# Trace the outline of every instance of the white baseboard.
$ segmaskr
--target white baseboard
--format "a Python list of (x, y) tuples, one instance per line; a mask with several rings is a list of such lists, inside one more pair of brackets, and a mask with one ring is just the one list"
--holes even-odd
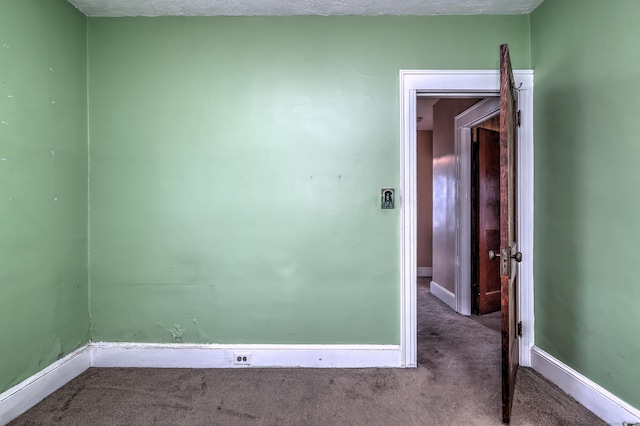
[[(178, 344), (115, 343), (92, 343), (92, 367), (136, 367), (159, 368), (245, 368), (249, 367), (270, 368), (358, 368), (381, 367), (401, 367), (401, 350), (399, 345), (232, 345)], [(239, 365), (234, 363), (235, 354), (249, 355), (249, 361)]]
[(22, 414), (59, 388), (89, 368), (91, 364), (90, 347), (84, 346), (52, 364), (15, 386), (0, 394), (0, 425), (4, 425)]
[[(89, 343), (8, 390), (0, 395), (0, 425), (4, 425), (17, 417), (90, 367), (192, 368), (325, 368), (345, 368), (402, 367), (402, 354), (400, 345), (224, 345), (180, 344), (116, 343)], [(242, 364), (234, 364), (234, 357), (237, 353), (247, 357), (248, 361)]]
[(417, 267), (417, 276), (420, 277), (432, 277), (433, 272), (433, 268), (431, 267)]
[[(20, 415), (90, 367), (202, 368), (293, 367), (326, 368), (401, 367), (401, 351), (399, 345), (215, 345), (179, 344), (112, 343), (89, 343), (15, 386), (0, 394), (0, 424), (6, 424)], [(545, 377), (609, 424), (618, 425), (640, 422), (640, 411), (537, 347), (531, 350), (532, 367)], [(432, 281), (431, 288), (432, 293), (440, 292), (444, 299), (438, 297), (450, 306), (446, 299), (451, 299), (452, 293)], [(249, 360), (246, 364), (238, 365), (234, 363), (234, 354), (249, 355)]]
[(532, 368), (542, 375), (610, 425), (634, 424), (640, 422), (640, 410), (633, 407), (597, 384), (537, 347), (533, 347), (531, 351)]
[(434, 281), (431, 281), (430, 287), (430, 291), (433, 295), (439, 299), (456, 312), (456, 299), (454, 294), (448, 290), (438, 284)]

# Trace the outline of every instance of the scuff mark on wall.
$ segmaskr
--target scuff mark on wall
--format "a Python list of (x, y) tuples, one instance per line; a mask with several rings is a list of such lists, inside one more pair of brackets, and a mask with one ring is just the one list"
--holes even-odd
[(167, 330), (171, 335), (173, 339), (177, 342), (182, 342), (184, 334), (184, 330), (181, 326), (177, 324), (173, 324), (173, 327)]
[(194, 318), (193, 321), (196, 331), (196, 335), (199, 343), (206, 343), (208, 340), (207, 334), (200, 329), (198, 324), (198, 320)]
[(54, 69), (51, 67), (49, 67), (49, 70), (52, 72), (54, 72)]
[(50, 352), (44, 356), (39, 362), (40, 365), (46, 365), (49, 359), (53, 358), (57, 360), (61, 359), (65, 355), (62, 348), (62, 343), (60, 338), (57, 335), (53, 343), (53, 347)]
[(57, 353), (56, 360), (60, 360), (61, 359), (66, 355), (63, 349), (62, 350), (62, 345), (60, 341), (58, 341), (57, 344)]

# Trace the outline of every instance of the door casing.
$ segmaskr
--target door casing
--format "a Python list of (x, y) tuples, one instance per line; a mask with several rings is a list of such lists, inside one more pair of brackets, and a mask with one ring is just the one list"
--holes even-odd
[[(406, 367), (417, 367), (417, 292), (416, 283), (417, 267), (416, 252), (417, 248), (416, 143), (416, 99), (418, 93), (441, 97), (493, 97), (499, 93), (499, 71), (421, 70), (400, 70), (400, 156), (399, 207), (401, 219), (400, 287), (401, 305), (400, 313), (402, 365)], [(514, 77), (519, 88), (518, 107), (521, 112), (521, 119), (518, 135), (518, 152), (517, 165), (518, 171), (517, 190), (518, 230), (520, 250), (523, 254), (523, 260), (519, 265), (519, 319), (523, 324), (520, 342), (520, 365), (531, 366), (531, 352), (534, 342), (533, 244), (533, 70), (514, 70)], [(465, 315), (464, 305), (470, 306), (470, 288), (467, 283), (466, 295), (462, 277), (470, 275), (470, 250), (463, 250), (463, 240), (470, 238), (470, 219), (464, 216), (462, 205), (467, 205), (470, 192), (468, 174), (470, 170), (470, 158), (463, 141), (461, 137), (455, 148), (456, 164), (456, 253), (455, 290), (456, 310)]]

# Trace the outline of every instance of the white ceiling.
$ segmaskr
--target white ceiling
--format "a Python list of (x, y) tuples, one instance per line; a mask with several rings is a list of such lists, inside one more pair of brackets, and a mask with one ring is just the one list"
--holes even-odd
[(436, 15), (524, 14), (532, 12), (544, 0), (242, 0), (72, 0), (67, 0), (87, 16), (105, 17), (128, 16), (269, 16), (292, 15)]

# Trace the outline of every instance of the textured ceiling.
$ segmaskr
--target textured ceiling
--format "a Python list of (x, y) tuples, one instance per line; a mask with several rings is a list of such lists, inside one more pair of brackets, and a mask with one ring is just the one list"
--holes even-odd
[(258, 16), (301, 15), (466, 15), (491, 14), (525, 14), (534, 10), (543, 0), (241, 0), (67, 0), (87, 16)]

